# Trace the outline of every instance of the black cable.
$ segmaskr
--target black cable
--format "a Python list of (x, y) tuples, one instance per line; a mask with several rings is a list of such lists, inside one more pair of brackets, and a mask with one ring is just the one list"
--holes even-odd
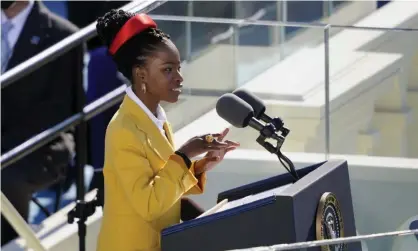
[(64, 184), (65, 180), (61, 181), (58, 185), (58, 189), (57, 187), (58, 190), (56, 192), (54, 208), (54, 213), (56, 213), (58, 211), (61, 204), (62, 197), (62, 193), (64, 188)]
[(288, 172), (289, 173), (293, 176), (295, 176), (293, 174), (287, 165), (287, 163), (286, 165), (278, 154), (277, 156), (279, 160), (282, 165)]
[[(260, 132), (260, 134), (256, 141), (259, 144), (263, 147), (269, 152), (276, 155), (282, 165), (293, 178), (294, 178), (295, 182), (299, 180), (299, 178), (298, 174), (295, 169), (294, 165), (291, 160), (281, 153), (280, 149), (285, 139), (285, 136), (282, 136), (278, 138), (276, 138), (276, 146), (274, 146), (269, 142), (266, 141), (266, 138), (271, 138), (268, 136), (272, 133), (265, 133), (270, 131), (267, 125)], [(286, 129), (285, 135), (286, 135), (290, 132)]]
[(39, 198), (33, 197), (32, 196), (32, 200), (40, 209), (46, 216), (47, 217), (49, 217), (51, 214), (47, 208), (42, 205), (38, 199)]
[[(63, 181), (58, 184), (59, 187), (56, 193), (55, 203), (53, 212), (56, 213), (59, 209), (60, 203), (61, 205), (61, 201), (63, 186)], [(31, 199), (39, 208), (45, 215), (47, 217), (51, 216), (51, 212), (49, 212), (49, 210), (41, 204), (38, 198), (34, 197), (31, 198)]]
[(292, 177), (296, 183), (297, 179), (298, 180), (297, 176), (289, 169), (283, 161), (281, 157), (278, 156), (278, 158), (280, 162)]
[[(288, 172), (292, 175), (296, 182), (299, 178), (297, 171), (296, 171), (294, 166), (291, 160), (285, 156), (285, 155), (281, 153), (280, 149), (278, 149), (277, 152), (278, 159)], [(287, 166), (285, 164), (286, 162)]]

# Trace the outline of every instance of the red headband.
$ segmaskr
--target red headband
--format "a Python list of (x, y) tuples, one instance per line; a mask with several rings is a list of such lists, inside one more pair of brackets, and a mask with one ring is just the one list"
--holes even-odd
[(135, 35), (136, 35), (145, 30), (149, 28), (155, 28), (158, 26), (157, 25), (148, 15), (144, 14), (138, 14), (129, 19), (122, 27), (115, 37), (109, 48), (110, 55), (114, 55), (122, 45)]

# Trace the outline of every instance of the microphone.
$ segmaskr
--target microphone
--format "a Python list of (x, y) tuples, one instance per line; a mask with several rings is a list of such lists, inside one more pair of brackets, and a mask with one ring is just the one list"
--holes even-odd
[[(216, 104), (216, 110), (218, 115), (235, 127), (242, 128), (249, 126), (260, 132), (260, 134), (256, 141), (268, 151), (276, 155), (281, 163), (294, 179), (296, 182), (299, 178), (292, 161), (282, 154), (280, 150), (285, 138), (284, 134), (290, 131), (282, 125), (280, 129), (283, 135), (283, 136), (276, 134), (277, 129), (271, 122), (264, 125), (255, 117), (255, 113), (253, 108), (257, 109), (258, 115), (264, 114), (265, 107), (262, 101), (247, 92), (238, 92), (238, 94), (251, 101), (258, 100), (261, 102), (254, 102), (254, 107), (242, 99), (237, 95), (230, 93), (222, 95), (218, 100)], [(270, 143), (265, 140), (268, 138), (276, 139), (277, 146), (275, 147)], [(275, 121), (266, 115), (262, 118)], [(282, 162), (286, 162), (288, 166), (287, 166)]]
[(216, 106), (216, 110), (219, 116), (228, 122), (235, 127), (239, 128), (243, 128), (249, 126), (260, 132), (264, 137), (268, 138), (272, 138), (279, 141), (283, 141), (283, 137), (277, 134), (275, 131), (276, 128), (270, 124), (264, 125), (254, 117), (254, 109), (247, 103), (234, 94), (227, 93), (221, 96), (217, 102)]
[(272, 118), (266, 114), (265, 115), (266, 108), (263, 101), (255, 95), (244, 89), (238, 89), (232, 93), (246, 102), (253, 108), (254, 112), (254, 117), (266, 123), (271, 123), (276, 127), (276, 131), (281, 131), (283, 136), (286, 137), (289, 132), (288, 128), (283, 128), (284, 124), (281, 118)]

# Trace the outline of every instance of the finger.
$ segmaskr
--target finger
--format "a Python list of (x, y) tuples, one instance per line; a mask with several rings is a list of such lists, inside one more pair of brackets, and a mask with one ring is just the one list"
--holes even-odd
[(227, 140), (225, 140), (224, 143), (226, 143), (230, 146), (240, 146), (240, 143), (238, 142)]
[(230, 147), (225, 150), (225, 154), (231, 151), (236, 149), (236, 147), (234, 146), (232, 147)]
[(217, 156), (213, 156), (215, 157), (205, 157), (200, 160), (199, 159), (199, 163), (203, 165), (203, 166), (207, 166), (208, 164), (212, 162), (216, 162), (219, 161), (220, 158)]
[(225, 148), (229, 146), (230, 145), (224, 142), (219, 142), (218, 140), (214, 140), (213, 142), (208, 145), (213, 146), (224, 148)]
[(218, 141), (223, 141), (226, 136), (229, 132), (229, 128), (225, 128), (222, 132), (220, 136), (218, 137), (217, 138)]
[(215, 151), (225, 149), (226, 147), (217, 146), (213, 145), (208, 145), (203, 148), (205, 149), (209, 152), (210, 151)]
[(212, 135), (213, 137), (217, 138), (223, 135), (220, 133), (216, 133), (214, 134), (206, 134), (202, 137), (204, 138), (208, 135)]
[(212, 156), (210, 157), (205, 157), (201, 160), (204, 160), (206, 162), (210, 162), (219, 161), (220, 157), (218, 156)]

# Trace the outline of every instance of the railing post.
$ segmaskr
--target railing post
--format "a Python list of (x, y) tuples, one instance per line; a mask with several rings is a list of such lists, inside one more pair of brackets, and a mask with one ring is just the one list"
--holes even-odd
[[(87, 122), (83, 119), (77, 127), (75, 133), (75, 140), (76, 144), (75, 147), (76, 153), (75, 160), (76, 158), (75, 165), (77, 170), (76, 189), (77, 196), (76, 209), (79, 214), (78, 226), (79, 244), (79, 251), (85, 251), (86, 226), (85, 222), (86, 222), (88, 215), (85, 214), (85, 208), (86, 204), (85, 199), (85, 194), (86, 192), (84, 180), (85, 180), (84, 175), (85, 166), (87, 163)], [(76, 103), (77, 107), (77, 111), (82, 114), (84, 113), (85, 98), (83, 85), (77, 87), (80, 88), (77, 93)], [(85, 78), (81, 70), (78, 78), (80, 82), (84, 82)]]
[(325, 1), (321, 2), (323, 3), (323, 17), (329, 18), (333, 13), (333, 5), (334, 5), (333, 1)]
[(14, 229), (22, 238), (26, 240), (26, 246), (36, 251), (47, 251), (42, 245), (40, 241), (36, 236), (34, 232), (21, 216), (4, 194), (1, 191), (1, 212)]
[(329, 158), (330, 150), (330, 95), (330, 72), (329, 44), (329, 37), (331, 25), (328, 25), (324, 27), (324, 59), (324, 72), (325, 100), (325, 154), (327, 160)]
[[(191, 60), (192, 50), (192, 23), (191, 21), (187, 21), (186, 23), (185, 21), (185, 29), (186, 38), (185, 42), (186, 56), (185, 60), (188, 62)], [(191, 0), (187, 2), (187, 16), (193, 16), (194, 14), (194, 10), (193, 1)]]
[[(285, 55), (286, 29), (287, 26), (283, 25), (277, 25), (279, 26), (275, 26), (271, 27), (272, 31), (271, 42), (272, 46), (279, 46), (279, 51), (280, 59), (284, 59)], [(276, 4), (276, 18), (278, 22), (285, 23), (287, 22), (287, 2), (288, 1), (285, 0), (281, 1), (277, 1)]]

